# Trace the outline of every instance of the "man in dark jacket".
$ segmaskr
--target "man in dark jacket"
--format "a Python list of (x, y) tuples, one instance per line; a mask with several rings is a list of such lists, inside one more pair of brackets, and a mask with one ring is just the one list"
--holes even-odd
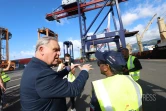
[(74, 82), (68, 82), (67, 79), (63, 79), (64, 76), (68, 74), (71, 70), (77, 66), (79, 65), (76, 64), (77, 65), (68, 66), (63, 70), (59, 72), (56, 72), (51, 68), (52, 64), (57, 64), (58, 62), (59, 57), (60, 53), (60, 48), (58, 43), (55, 38), (51, 37), (43, 37), (38, 40), (36, 47), (35, 58), (34, 56), (25, 69), (22, 76), (20, 89), (21, 103), (22, 111), (67, 111), (66, 102), (65, 97), (74, 97), (80, 94), (89, 76), (87, 72), (91, 69), (91, 65), (87, 64), (86, 64), (81, 67), (80, 66), (79, 67), (81, 71), (79, 75), (75, 80)]

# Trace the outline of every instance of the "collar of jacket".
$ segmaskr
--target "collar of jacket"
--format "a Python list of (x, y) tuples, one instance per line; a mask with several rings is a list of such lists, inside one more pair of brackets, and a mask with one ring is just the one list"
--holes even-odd
[(32, 57), (32, 61), (33, 61), (42, 65), (43, 66), (47, 67), (51, 67), (51, 65), (49, 65), (45, 62), (35, 57)]

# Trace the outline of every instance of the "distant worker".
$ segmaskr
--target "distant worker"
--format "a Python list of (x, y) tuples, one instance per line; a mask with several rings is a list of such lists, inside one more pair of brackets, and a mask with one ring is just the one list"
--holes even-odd
[(140, 62), (136, 57), (129, 54), (129, 50), (126, 48), (124, 48), (121, 50), (124, 57), (126, 61), (126, 64), (123, 70), (124, 73), (122, 74), (127, 75), (131, 75), (134, 80), (137, 81), (140, 79), (140, 71), (142, 68), (142, 66)]
[(116, 70), (116, 72), (120, 71), (120, 68), (122, 71), (121, 65), (124, 65), (126, 61), (119, 58), (117, 58), (120, 54), (122, 57), (122, 55), (119, 51), (116, 55), (118, 56), (112, 56), (112, 52), (102, 53), (104, 52), (96, 52), (96, 54), (95, 54), (98, 61), (97, 63), (100, 68), (101, 74), (105, 75), (107, 77), (104, 79), (102, 79), (94, 81), (92, 83), (93, 88), (92, 89), (92, 96), (90, 104), (90, 111), (141, 111), (142, 107), (142, 89), (138, 83), (133, 80), (131, 76), (127, 75), (119, 75), (114, 73)]
[(160, 45), (161, 41), (162, 40), (157, 40), (157, 44), (155, 46), (156, 49), (158, 46), (159, 43)]
[(4, 88), (4, 84), (1, 76), (0, 78), (0, 89), (1, 87), (0, 96), (0, 111), (1, 111), (1, 108), (3, 111), (3, 102), (2, 95), (6, 90), (5, 86)]
[[(0, 98), (2, 106), (2, 108), (6, 108), (8, 105), (5, 100), (5, 93), (4, 95), (6, 88), (7, 82), (11, 81), (10, 80), (10, 76), (9, 78), (8, 74), (5, 73), (5, 71), (8, 71), (10, 67), (11, 63), (11, 61), (9, 61), (7, 62), (8, 66), (5, 68), (0, 68), (1, 77), (0, 80), (0, 85), (1, 83), (0, 87), (1, 85)], [(3, 96), (2, 97), (2, 95), (3, 95)]]
[(2, 93), (4, 93), (6, 89), (5, 89), (2, 78), (0, 76), (0, 89), (1, 87), (0, 96), (0, 111), (3, 110), (3, 105), (2, 102), (3, 104), (2, 99)]
[[(62, 69), (66, 67), (64, 66), (70, 66), (74, 64), (71, 62), (71, 58), (70, 54), (65, 54), (64, 58), (64, 62), (63, 62), (60, 64), (59, 65), (57, 71), (59, 71), (64, 70)], [(69, 82), (73, 82), (75, 79), (75, 75), (74, 77), (75, 72), (75, 68), (69, 72), (70, 73), (63, 78), (67, 78)], [(76, 111), (75, 106), (75, 97), (70, 97), (71, 105), (71, 111)]]
[(6, 83), (10, 81), (10, 76), (9, 78), (8, 74), (5, 73), (5, 71), (9, 71), (10, 65), (11, 65), (11, 61), (9, 61), (7, 62), (8, 66), (5, 68), (0, 68), (1, 76), (4, 83), (4, 87), (6, 88)]
[[(90, 64), (86, 64), (82, 66), (82, 67), (77, 64), (74, 64), (70, 66), (66, 66), (62, 71), (58, 72), (55, 71), (51, 68), (54, 63), (54, 65), (58, 64), (58, 62), (60, 54), (60, 47), (56, 38), (47, 36), (39, 39), (38, 39), (36, 47), (35, 55), (28, 64), (25, 68), (22, 77), (20, 85), (20, 99), (21, 107), (22, 111), (67, 111), (66, 101), (65, 97), (74, 97), (80, 94), (84, 87), (87, 80), (89, 76), (88, 71), (92, 69)], [(73, 83), (67, 81), (69, 80), (62, 78), (65, 76), (73, 69), (78, 66), (80, 66), (79, 67), (81, 71), (78, 76)]]

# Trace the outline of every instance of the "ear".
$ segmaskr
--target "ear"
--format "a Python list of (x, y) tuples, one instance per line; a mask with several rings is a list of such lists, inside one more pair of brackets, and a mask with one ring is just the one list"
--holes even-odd
[(44, 47), (42, 46), (40, 46), (38, 50), (39, 50), (39, 52), (43, 57), (44, 53)]
[(108, 65), (107, 63), (107, 68), (110, 69), (109, 63)]

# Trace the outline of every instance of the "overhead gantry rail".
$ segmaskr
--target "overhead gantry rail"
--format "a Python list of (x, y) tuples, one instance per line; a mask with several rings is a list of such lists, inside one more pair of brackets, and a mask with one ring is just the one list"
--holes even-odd
[[(78, 14), (78, 6), (63, 8), (65, 7), (61, 6), (54, 11), (46, 15), (46, 19), (49, 21), (59, 20), (60, 19), (71, 16)], [(78, 4), (80, 5), (80, 9), (81, 13), (87, 12), (93, 10), (100, 8), (101, 8), (103, 7), (106, 0), (94, 0), (84, 3)], [(114, 5), (114, 3), (112, 3), (111, 1), (107, 3), (106, 6)], [(118, 0), (119, 4), (120, 2), (124, 2), (128, 0)]]

